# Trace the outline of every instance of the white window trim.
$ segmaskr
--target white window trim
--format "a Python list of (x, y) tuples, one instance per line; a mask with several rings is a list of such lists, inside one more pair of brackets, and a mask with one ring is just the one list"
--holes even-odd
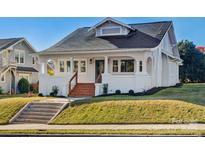
[[(26, 59), (25, 58), (25, 51), (23, 50), (15, 49), (14, 52), (14, 59), (15, 61), (15, 53), (18, 52), (18, 60), (19, 62), (14, 61), (17, 63), (18, 64), (25, 64)], [(23, 53), (24, 57), (24, 63), (21, 63), (20, 60), (20, 53)]]
[[(116, 59), (112, 59), (111, 62), (111, 66), (110, 70), (111, 68), (111, 73), (114, 74), (118, 75), (121, 74), (130, 75), (135, 74), (137, 68), (136, 65), (136, 60), (133, 58), (114, 58)], [(121, 60), (134, 60), (134, 72), (121, 72)], [(114, 60), (118, 61), (118, 72), (113, 72), (113, 62)]]
[[(100, 36), (109, 36), (118, 35), (122, 35), (122, 27), (120, 26), (110, 26), (108, 27), (101, 27), (100, 30)], [(120, 28), (120, 33), (114, 33), (104, 34), (102, 33), (103, 29), (112, 29), (113, 28)]]
[[(1, 74), (0, 79), (1, 83), (5, 83), (6, 81), (6, 79), (5, 74)], [(4, 81), (1, 80), (2, 76), (4, 76)]]
[[(74, 61), (78, 61), (78, 73), (81, 74), (86, 74), (87, 72), (88, 67), (87, 64), (87, 59), (74, 59), (73, 62), (74, 63)], [(81, 72), (80, 69), (81, 65), (80, 67), (80, 63), (81, 61), (85, 61), (85, 70), (86, 68), (85, 72)], [(73, 65), (74, 68), (74, 64)]]
[[(71, 60), (69, 59), (59, 59), (58, 62), (58, 71), (60, 74), (71, 73), (71, 68), (70, 69), (70, 70), (68, 73), (67, 71), (66, 64), (67, 66), (67, 61), (69, 61), (70, 63), (70, 67), (71, 67), (72, 67), (71, 63)], [(64, 61), (64, 72), (60, 72), (60, 62), (63, 61)]]

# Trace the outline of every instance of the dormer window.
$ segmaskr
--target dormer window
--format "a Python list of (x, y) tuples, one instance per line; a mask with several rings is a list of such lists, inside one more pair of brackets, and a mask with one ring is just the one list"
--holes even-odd
[(113, 35), (120, 35), (121, 33), (121, 27), (103, 27), (105, 28), (101, 28), (101, 34), (102, 36)]

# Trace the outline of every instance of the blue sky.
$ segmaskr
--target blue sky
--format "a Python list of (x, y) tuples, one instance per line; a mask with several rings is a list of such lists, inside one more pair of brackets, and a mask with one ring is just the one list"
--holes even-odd
[[(87, 26), (92, 26), (102, 20), (104, 18), (78, 18), (73, 18), (0, 18), (0, 38), (20, 37), (24, 37), (39, 51), (45, 49), (49, 47), (76, 29), (80, 27)], [(116, 19), (126, 23), (130, 23), (149, 22), (157, 21), (172, 20), (174, 24), (176, 35), (177, 40), (179, 41), (183, 39), (187, 39), (194, 42), (197, 45), (205, 45), (205, 18), (158, 18), (160, 17), (154, 18), (150, 18), (146, 17), (140, 18), (139, 17), (135, 18), (124, 18), (126, 17), (120, 18), (119, 17), (114, 19)]]

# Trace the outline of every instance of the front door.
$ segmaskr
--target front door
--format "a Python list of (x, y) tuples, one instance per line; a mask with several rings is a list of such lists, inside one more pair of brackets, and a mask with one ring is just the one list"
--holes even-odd
[(104, 73), (104, 60), (96, 60), (95, 63), (95, 79), (96, 83), (101, 83), (102, 82), (102, 78), (101, 74)]

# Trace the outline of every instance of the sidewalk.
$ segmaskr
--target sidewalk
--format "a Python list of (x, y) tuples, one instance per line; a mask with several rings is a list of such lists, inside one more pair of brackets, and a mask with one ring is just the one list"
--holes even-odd
[(184, 129), (201, 130), (205, 130), (205, 124), (125, 124), (107, 125), (55, 125), (37, 124), (11, 124), (7, 125), (0, 125), (0, 130), (13, 130), (38, 129), (77, 129)]

